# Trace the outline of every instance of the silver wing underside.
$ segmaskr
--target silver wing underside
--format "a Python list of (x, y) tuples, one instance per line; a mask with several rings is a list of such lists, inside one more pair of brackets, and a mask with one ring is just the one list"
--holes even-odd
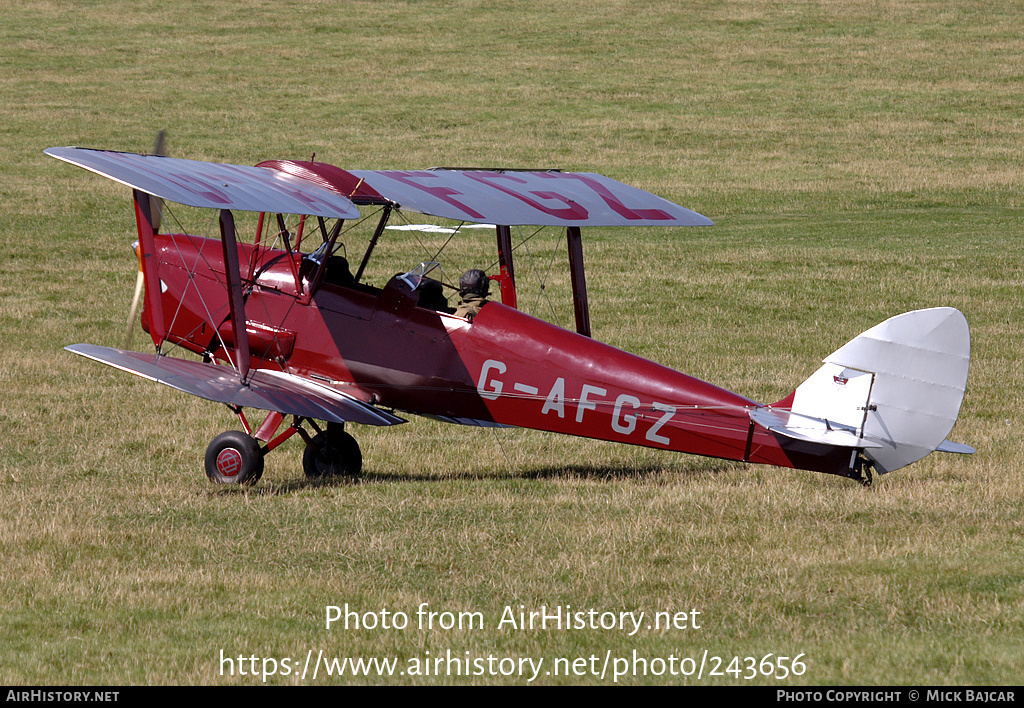
[(338, 423), (353, 422), (367, 425), (386, 426), (406, 422), (400, 418), (341, 392), (294, 375), (267, 370), (255, 370), (247, 383), (242, 384), (237, 373), (229, 367), (175, 358), (163, 355), (142, 353), (88, 344), (77, 344), (66, 347), (68, 351), (157, 382), (204, 399), (231, 405), (279, 412), (284, 414)]

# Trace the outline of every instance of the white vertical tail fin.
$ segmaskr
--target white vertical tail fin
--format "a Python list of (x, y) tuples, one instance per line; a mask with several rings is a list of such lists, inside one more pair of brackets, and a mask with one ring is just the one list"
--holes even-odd
[(945, 439), (954, 426), (964, 397), (970, 359), (970, 335), (966, 317), (954, 308), (933, 308), (909, 312), (893, 317), (866, 331), (824, 359), (824, 365), (796, 389), (790, 411), (799, 416), (827, 421), (835, 427), (855, 433), (864, 441), (863, 453), (880, 473), (886, 473), (915, 462), (935, 450), (973, 452), (969, 446), (949, 442)]

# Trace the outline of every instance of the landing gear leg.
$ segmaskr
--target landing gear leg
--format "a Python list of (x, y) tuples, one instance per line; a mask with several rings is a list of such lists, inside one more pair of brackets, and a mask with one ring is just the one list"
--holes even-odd
[(318, 433), (315, 437), (308, 439), (303, 457), (303, 467), (306, 477), (317, 478), (339, 476), (358, 477), (361, 471), (362, 459), (358, 444), (353, 437), (344, 431), (342, 424), (328, 423), (326, 430)]

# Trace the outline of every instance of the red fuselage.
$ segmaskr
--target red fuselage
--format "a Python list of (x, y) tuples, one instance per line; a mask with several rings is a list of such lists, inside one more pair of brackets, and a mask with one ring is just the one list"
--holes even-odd
[[(298, 255), (241, 245), (239, 251), (245, 295), (245, 316), (253, 367), (283, 370), (332, 386), (375, 406), (433, 416), (496, 423), (735, 460), (843, 474), (849, 467), (849, 449), (817, 447), (816, 454), (753, 424), (747, 412), (759, 403), (586, 337), (557, 327), (494, 301), (485, 305), (473, 322), (418, 304), (418, 295), (396, 277), (383, 290), (355, 284), (329, 275), (317, 289), (310, 281), (314, 267)], [(158, 235), (156, 241), (167, 340), (221, 360), (234, 360), (234, 343), (224, 282), (224, 262), (220, 240), (178, 235)], [(149, 332), (151, 323), (149, 307), (143, 314), (143, 324)], [(296, 288), (296, 272), (303, 288)]]

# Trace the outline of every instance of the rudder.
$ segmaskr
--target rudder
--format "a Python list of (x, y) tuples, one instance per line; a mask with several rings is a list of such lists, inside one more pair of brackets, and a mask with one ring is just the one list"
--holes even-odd
[(973, 452), (969, 446), (952, 444), (945, 440), (956, 422), (964, 398), (970, 359), (970, 332), (965, 316), (955, 308), (941, 307), (908, 312), (891, 318), (866, 331), (824, 359), (824, 365), (796, 389), (789, 406), (794, 414), (823, 420), (857, 434), (864, 440), (863, 453), (881, 474), (910, 464), (941, 448), (958, 452)]

